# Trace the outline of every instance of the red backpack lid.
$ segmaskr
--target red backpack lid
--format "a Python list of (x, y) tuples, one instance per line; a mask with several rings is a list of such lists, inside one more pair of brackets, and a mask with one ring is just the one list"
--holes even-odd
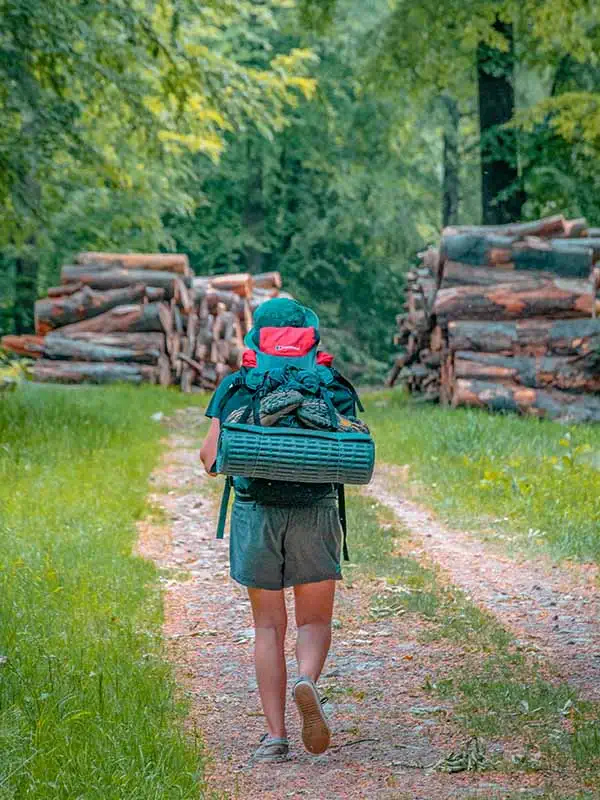
[(259, 352), (269, 355), (290, 358), (307, 356), (319, 341), (315, 327), (301, 328), (297, 327), (264, 327), (259, 330)]

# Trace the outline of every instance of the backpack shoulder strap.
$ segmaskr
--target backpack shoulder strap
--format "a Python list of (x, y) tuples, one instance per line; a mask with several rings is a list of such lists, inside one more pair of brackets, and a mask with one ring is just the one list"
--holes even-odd
[(225, 530), (229, 501), (233, 484), (233, 479), (231, 476), (227, 476), (225, 482), (220, 507), (216, 536), (217, 539), (223, 539)]
[(338, 484), (338, 511), (343, 534), (343, 555), (344, 561), (348, 562), (350, 561), (347, 540), (347, 523), (345, 499), (345, 489), (343, 484)]
[(364, 407), (355, 388), (351, 382), (340, 373), (336, 368), (330, 367), (332, 371), (337, 382), (346, 388), (351, 394), (360, 412), (364, 412)]

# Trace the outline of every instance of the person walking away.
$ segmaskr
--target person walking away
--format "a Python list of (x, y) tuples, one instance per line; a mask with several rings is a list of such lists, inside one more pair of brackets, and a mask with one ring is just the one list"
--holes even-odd
[[(247, 588), (255, 627), (255, 670), (267, 729), (254, 756), (257, 761), (279, 761), (287, 759), (289, 748), (285, 718), (287, 686), (287, 674), (284, 647), (287, 623), (284, 589), (293, 588), (297, 629), (296, 652), (298, 677), (293, 686), (292, 695), (301, 717), (303, 746), (312, 754), (324, 753), (330, 743), (331, 733), (316, 686), (329, 652), (336, 581), (342, 578), (340, 550), (342, 535), (334, 485), (282, 482), (242, 478), (233, 478), (235, 495), (230, 526), (230, 572), (233, 579)], [(223, 379), (212, 398), (206, 412), (212, 423), (199, 453), (208, 475), (213, 475), (221, 424), (247, 415), (252, 395), (240, 379), (240, 372)], [(256, 311), (253, 329), (245, 339), (254, 349), (272, 329), (312, 329), (318, 343), (318, 316), (292, 299), (276, 298), (263, 303)], [(354, 420), (356, 393), (340, 375), (332, 399), (341, 421)], [(294, 412), (310, 424), (311, 415), (318, 407), (313, 399), (298, 410), (298, 400), (293, 391), (288, 393), (289, 403), (280, 408), (278, 424), (298, 424)], [(263, 424), (271, 424), (279, 411), (271, 409), (271, 416), (263, 419)], [(246, 351), (244, 362), (251, 363), (255, 353)], [(295, 371), (296, 379), (302, 383), (302, 373)], [(300, 342), (305, 334), (297, 330)], [(320, 421), (315, 418), (312, 423), (316, 428)], [(320, 363), (328, 363), (328, 358), (323, 356)], [(274, 370), (267, 378), (276, 378)]]

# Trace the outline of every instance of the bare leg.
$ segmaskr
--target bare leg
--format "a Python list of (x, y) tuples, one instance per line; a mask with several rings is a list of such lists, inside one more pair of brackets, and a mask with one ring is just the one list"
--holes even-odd
[(310, 678), (316, 683), (320, 675), (328, 654), (331, 642), (331, 624), (335, 591), (335, 580), (313, 583), (294, 586), (295, 600), (295, 613), (297, 625), (297, 634), (296, 653), (298, 665), (298, 674)]
[(287, 615), (283, 591), (274, 591), (249, 588), (248, 592), (253, 612), (255, 628), (255, 664), (258, 686), (269, 734), (275, 737), (286, 737), (285, 714), (287, 675), (284, 651), (284, 645), (287, 622)]

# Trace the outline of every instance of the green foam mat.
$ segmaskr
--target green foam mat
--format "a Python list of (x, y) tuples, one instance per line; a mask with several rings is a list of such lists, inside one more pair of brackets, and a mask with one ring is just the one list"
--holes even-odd
[(235, 423), (224, 423), (221, 429), (216, 468), (219, 473), (244, 477), (307, 483), (335, 483), (360, 485), (369, 483), (374, 469), (375, 451), (374, 442), (368, 434), (331, 432), (296, 428), (265, 427)]

